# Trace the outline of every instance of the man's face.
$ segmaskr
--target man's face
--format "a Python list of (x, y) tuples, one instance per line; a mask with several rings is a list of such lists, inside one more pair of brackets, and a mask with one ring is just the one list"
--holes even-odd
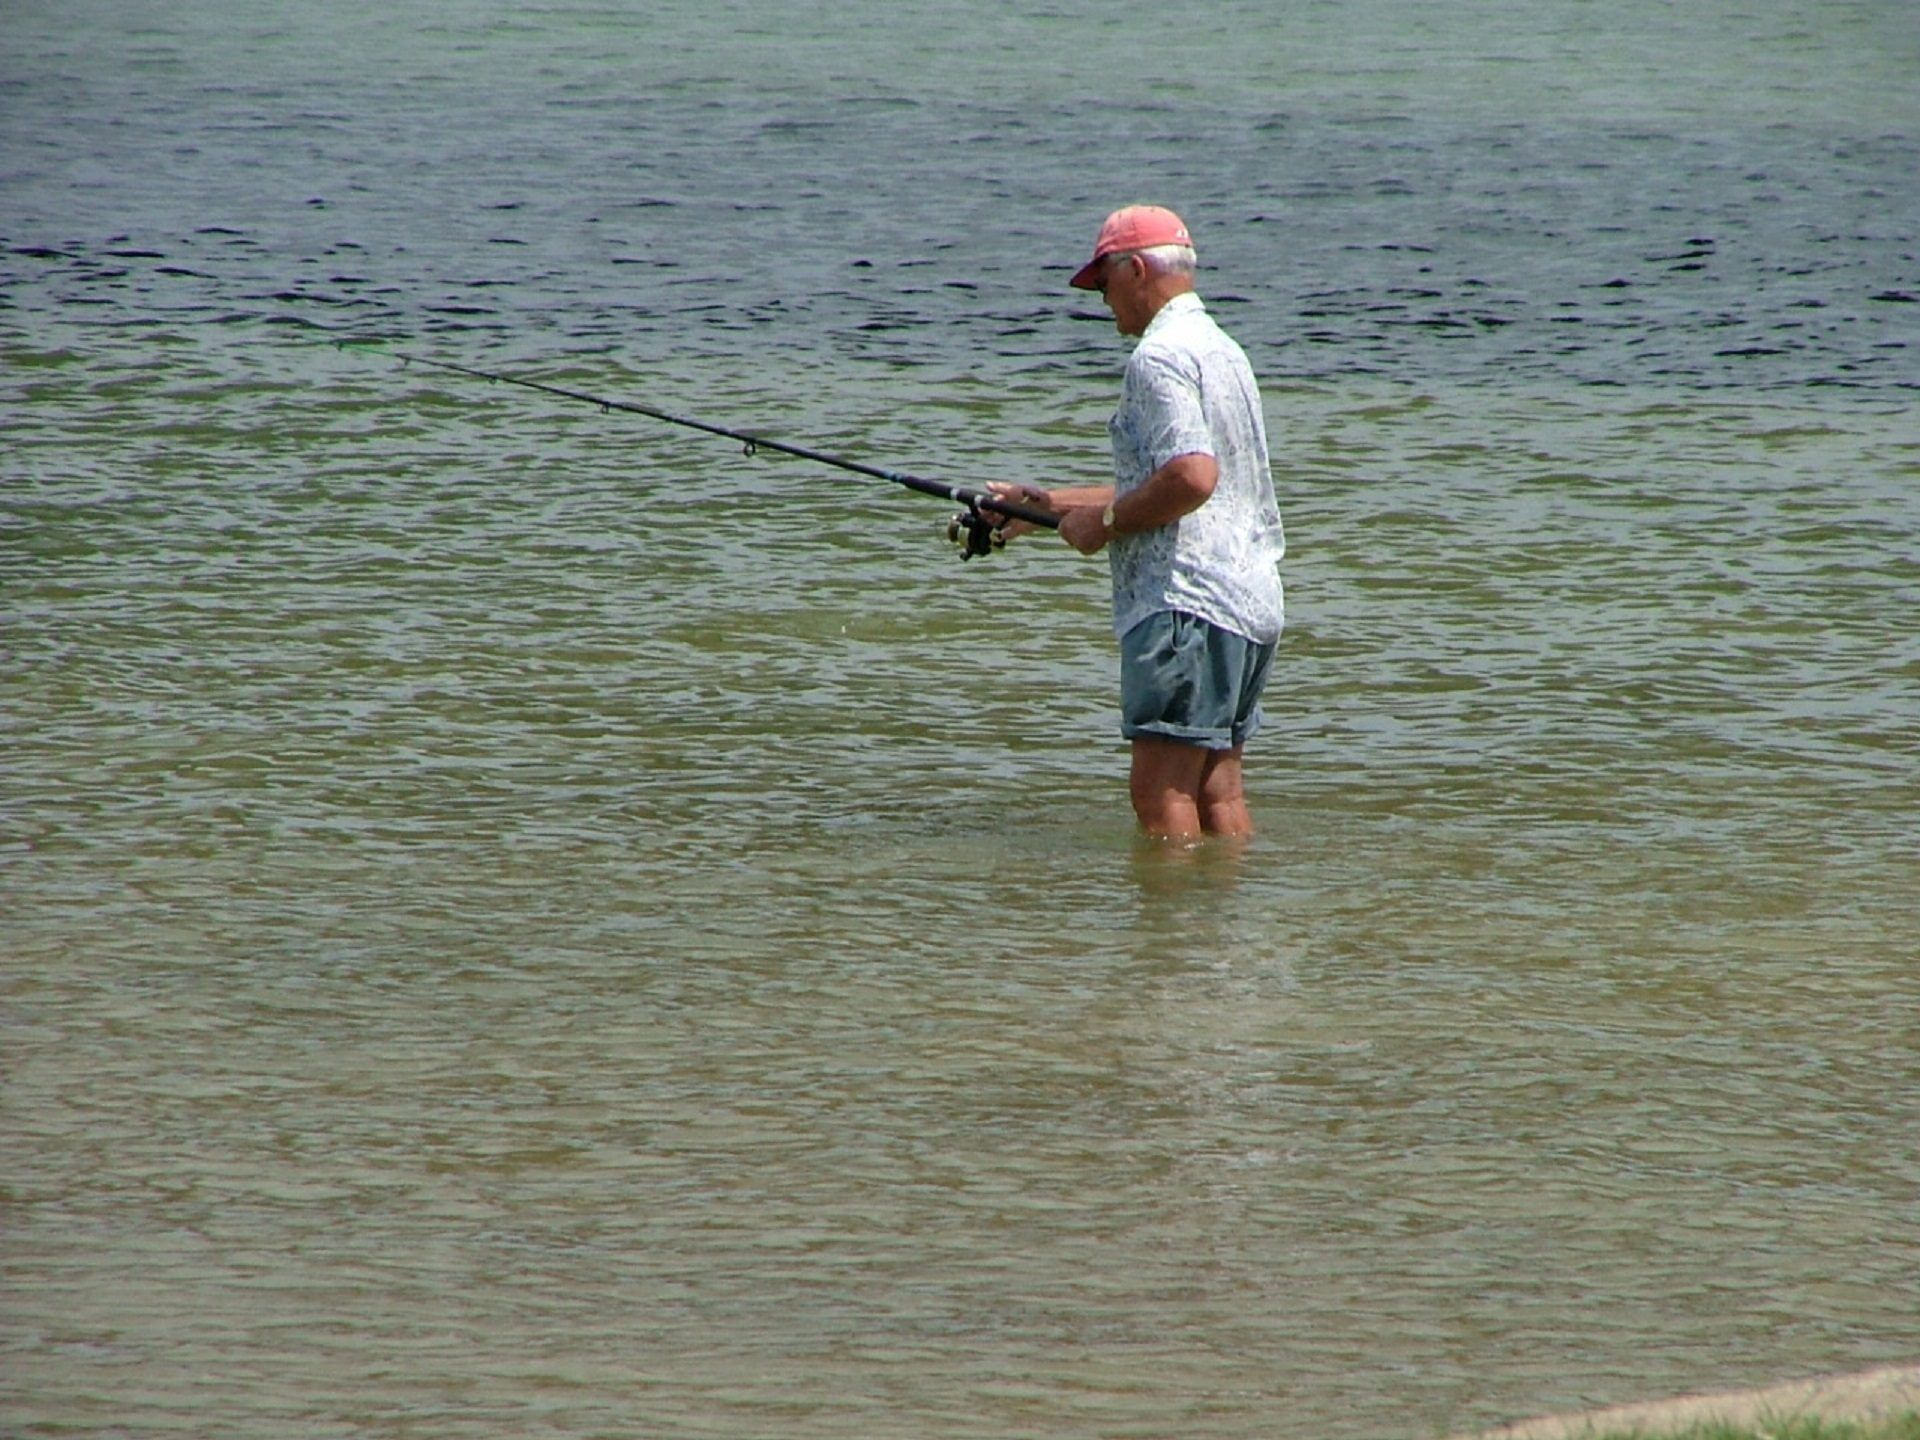
[(1104, 260), (1100, 278), (1101, 293), (1114, 316), (1116, 327), (1121, 335), (1136, 336), (1143, 333), (1148, 316), (1144, 313), (1145, 301), (1146, 262), (1136, 255), (1122, 252), (1108, 255)]

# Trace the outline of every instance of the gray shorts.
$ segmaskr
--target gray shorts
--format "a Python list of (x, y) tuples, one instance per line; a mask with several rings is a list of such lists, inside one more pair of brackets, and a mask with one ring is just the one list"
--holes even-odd
[(1126, 632), (1120, 639), (1122, 732), (1127, 738), (1161, 737), (1221, 751), (1238, 747), (1259, 730), (1262, 716), (1258, 705), (1277, 646), (1257, 643), (1181, 611), (1155, 612)]

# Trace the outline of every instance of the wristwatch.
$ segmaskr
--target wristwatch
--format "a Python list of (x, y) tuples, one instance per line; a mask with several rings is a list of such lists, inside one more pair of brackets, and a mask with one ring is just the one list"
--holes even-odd
[(1110, 536), (1118, 533), (1115, 524), (1115, 503), (1109, 502), (1101, 513), (1101, 521), (1104, 529)]

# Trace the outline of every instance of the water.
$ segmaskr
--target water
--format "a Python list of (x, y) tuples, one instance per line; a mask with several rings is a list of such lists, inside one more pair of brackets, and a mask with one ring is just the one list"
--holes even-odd
[[(1915, 33), (1903, 6), (1368, 4), (1217, 8), (1179, 27), (1068, 3), (1014, 15), (855, 5), (801, 20), (767, 6), (371, 8), (11, 6), (0, 17), (0, 484), (4, 1133), (0, 1425), (7, 1434), (1426, 1437), (1535, 1411), (1910, 1359), (1915, 1349), (1919, 687)], [(1260, 837), (1245, 854), (1144, 848), (1127, 815), (1103, 571), (1039, 540), (962, 567), (931, 501), (683, 431), (398, 365), (399, 349), (529, 374), (956, 480), (1095, 478), (1121, 350), (1096, 306), (1061, 289), (1107, 207), (1137, 197), (1181, 205), (1200, 236), (1208, 293), (1265, 378), (1288, 536), (1289, 629), (1250, 774)]]

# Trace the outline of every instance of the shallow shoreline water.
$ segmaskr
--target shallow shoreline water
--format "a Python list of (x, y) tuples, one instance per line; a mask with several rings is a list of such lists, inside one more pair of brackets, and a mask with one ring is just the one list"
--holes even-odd
[(1920, 1366), (1904, 1366), (1784, 1383), (1758, 1389), (1627, 1405), (1576, 1415), (1548, 1417), (1519, 1422), (1483, 1433), (1481, 1440), (1576, 1440), (1579, 1436), (1654, 1435), (1684, 1432), (1714, 1424), (1770, 1427), (1808, 1420), (1870, 1424), (1909, 1419), (1920, 1414)]

